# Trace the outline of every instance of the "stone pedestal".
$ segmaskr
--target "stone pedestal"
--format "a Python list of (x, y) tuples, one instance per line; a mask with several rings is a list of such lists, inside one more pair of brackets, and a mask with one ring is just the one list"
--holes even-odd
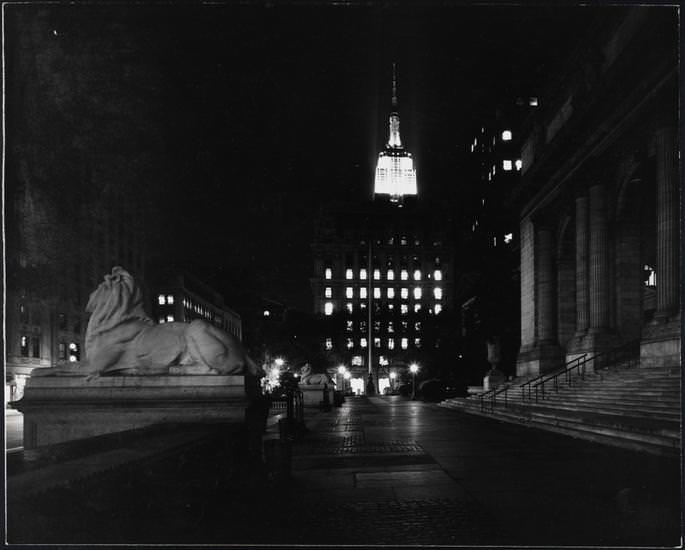
[(104, 377), (88, 380), (84, 377), (36, 377), (29, 380), (22, 399), (13, 405), (24, 414), (24, 445), (25, 449), (124, 431), (161, 423), (204, 423), (211, 422), (241, 424), (245, 422), (245, 411), (248, 404), (244, 376), (200, 375), (171, 375), (167, 376), (130, 376)]
[[(303, 405), (306, 407), (319, 407), (320, 403), (323, 400), (324, 384), (314, 384), (312, 385), (300, 385), (299, 388), (302, 392), (303, 396)], [(333, 386), (328, 383), (327, 388), (329, 403), (333, 403)]]
[(483, 379), (483, 390), (486, 391), (494, 389), (506, 382), (506, 377), (503, 372), (494, 367), (493, 366), (486, 374)]

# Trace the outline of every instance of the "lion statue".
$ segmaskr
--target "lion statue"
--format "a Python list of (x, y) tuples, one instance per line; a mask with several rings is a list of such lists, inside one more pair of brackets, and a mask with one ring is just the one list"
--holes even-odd
[(320, 374), (312, 374), (311, 366), (307, 362), (300, 370), (300, 384), (305, 385), (320, 385), (327, 384), (331, 385), (333, 383), (331, 379), (328, 374), (324, 373)]
[(191, 367), (194, 374), (209, 374), (236, 375), (249, 374), (259, 377), (265, 374), (247, 355), (238, 339), (203, 320), (194, 320), (190, 323), (176, 322), (156, 324), (144, 313), (142, 293), (131, 275), (121, 267), (113, 267), (111, 275), (105, 275), (104, 280), (90, 296), (85, 310), (91, 314), (86, 330), (85, 343), (86, 360), (43, 370), (35, 370), (33, 375), (85, 375), (91, 378), (103, 375), (121, 374), (132, 375), (157, 375), (168, 374), (171, 369), (182, 372), (184, 367)]

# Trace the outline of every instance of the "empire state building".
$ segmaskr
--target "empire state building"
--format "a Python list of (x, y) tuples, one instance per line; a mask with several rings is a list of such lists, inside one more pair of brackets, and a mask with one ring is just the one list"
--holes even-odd
[(405, 150), (400, 137), (400, 123), (397, 96), (397, 82), (395, 64), (393, 64), (392, 109), (389, 118), (389, 136), (384, 150), (379, 153), (375, 174), (374, 189), (374, 195), (389, 195), (390, 201), (401, 204), (404, 196), (409, 195), (417, 195), (417, 188), (416, 171), (411, 153)]

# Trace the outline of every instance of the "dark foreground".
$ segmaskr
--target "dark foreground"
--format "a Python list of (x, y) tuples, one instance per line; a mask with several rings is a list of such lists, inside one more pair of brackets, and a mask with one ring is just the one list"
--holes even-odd
[(260, 467), (244, 468), (218, 432), (183, 450), (165, 453), (22, 499), (12, 499), (8, 506), (8, 542), (13, 543), (44, 543), (309, 544), (313, 545), (376, 544), (515, 545), (674, 546), (680, 543), (680, 470), (677, 461), (609, 447), (466, 415), (393, 396), (392, 398), (350, 398), (342, 408), (307, 418), (308, 435), (293, 447), (292, 478), (287, 481)]

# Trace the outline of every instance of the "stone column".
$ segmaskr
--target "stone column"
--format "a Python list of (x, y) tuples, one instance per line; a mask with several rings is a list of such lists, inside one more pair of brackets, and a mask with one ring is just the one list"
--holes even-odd
[(655, 322), (664, 322), (678, 311), (679, 297), (678, 289), (679, 279), (678, 258), (679, 215), (677, 168), (677, 151), (675, 147), (675, 135), (672, 127), (666, 126), (657, 131), (655, 135), (656, 154), (657, 212), (656, 286), (657, 294), (657, 309), (655, 315)]
[(600, 184), (590, 188), (590, 213), (589, 222), (590, 228), (589, 251), (589, 302), (590, 332), (597, 333), (606, 331), (609, 327), (609, 288), (608, 283), (609, 261), (606, 193), (604, 185)]
[(554, 343), (556, 339), (556, 324), (554, 284), (553, 245), (553, 238), (551, 229), (543, 226), (538, 228), (536, 234), (538, 262), (537, 269), (537, 290), (538, 312), (537, 319), (538, 339), (539, 343)]
[(576, 273), (576, 335), (580, 336), (587, 331), (589, 324), (588, 273), (588, 237), (587, 233), (588, 215), (588, 196), (581, 196), (576, 199), (576, 212), (575, 221), (576, 239), (575, 243), (576, 251), (576, 261), (575, 265)]

